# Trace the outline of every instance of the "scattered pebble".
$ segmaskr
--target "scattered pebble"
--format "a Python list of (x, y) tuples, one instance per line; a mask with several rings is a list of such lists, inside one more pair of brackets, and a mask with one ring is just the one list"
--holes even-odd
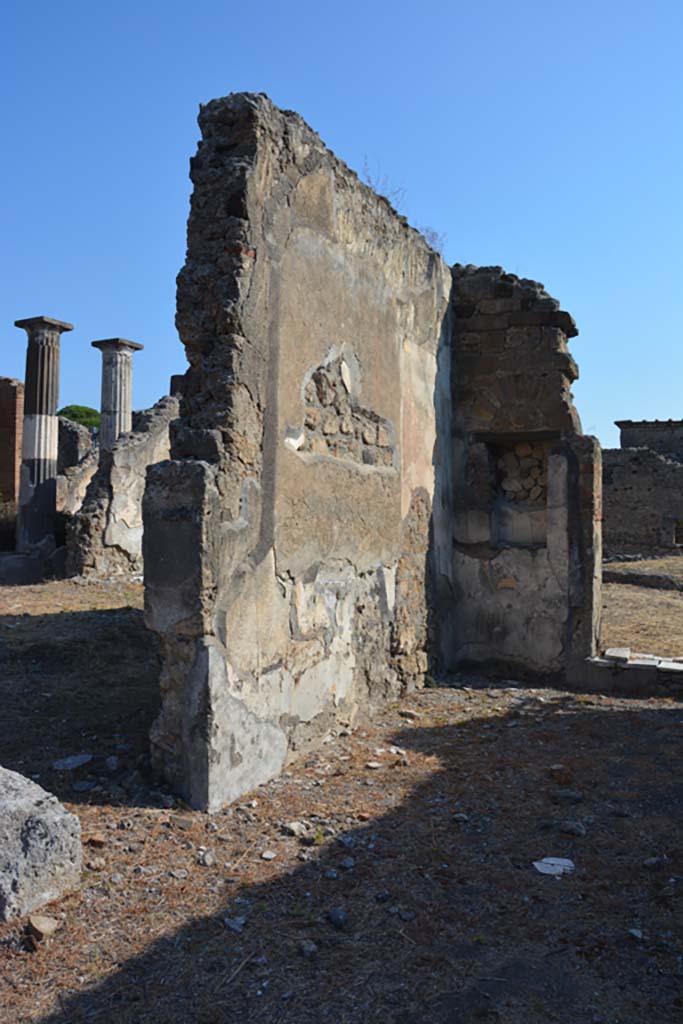
[(556, 802), (575, 803), (579, 803), (583, 801), (583, 795), (580, 791), (568, 788), (561, 788), (554, 791), (553, 798)]
[(283, 829), (286, 834), (298, 837), (304, 836), (308, 830), (307, 826), (302, 821), (293, 821), (284, 825)]
[(368, 761), (365, 766), (367, 769), (374, 770), (381, 769), (383, 766), (381, 762), (375, 761)]
[(267, 850), (261, 853), (261, 859), (267, 861), (271, 861), (275, 859), (277, 855), (274, 851)]
[(179, 830), (184, 831), (190, 830), (194, 824), (193, 818), (187, 815), (173, 814), (168, 818), (173, 827)]
[(335, 929), (344, 929), (348, 923), (348, 915), (346, 911), (341, 908), (334, 908), (328, 912), (328, 921)]
[(573, 820), (566, 820), (560, 823), (559, 829), (562, 833), (578, 837), (585, 837), (587, 834), (587, 829), (581, 822)]
[(338, 879), (339, 875), (338, 871), (333, 868), (329, 868), (324, 873), (324, 877), (329, 880), (334, 880)]
[(355, 865), (355, 858), (348, 856), (343, 858), (340, 862), (340, 867), (345, 871), (349, 871), (353, 869)]
[(76, 780), (71, 782), (71, 787), (74, 792), (87, 792), (93, 789), (96, 785), (96, 780), (84, 779), (82, 780)]
[(306, 939), (302, 939), (299, 945), (299, 950), (304, 958), (309, 959), (313, 958), (318, 952), (318, 946), (312, 940)]
[(28, 929), (33, 938), (40, 942), (53, 936), (61, 926), (61, 922), (53, 917), (42, 915), (31, 915), (28, 920)]
[(93, 755), (89, 754), (78, 754), (69, 756), (55, 761), (52, 765), (53, 769), (59, 771), (72, 771), (92, 761)]
[(225, 917), (223, 920), (225, 927), (229, 930), (235, 933), (241, 933), (246, 923), (247, 919), (245, 916), (238, 916), (234, 917)]
[(212, 850), (203, 850), (198, 854), (197, 861), (201, 866), (208, 867), (212, 867), (216, 861), (215, 855)]

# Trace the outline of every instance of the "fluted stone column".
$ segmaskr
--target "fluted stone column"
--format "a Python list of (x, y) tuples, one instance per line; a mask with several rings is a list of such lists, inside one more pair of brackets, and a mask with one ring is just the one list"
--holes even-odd
[(143, 349), (143, 345), (123, 338), (114, 338), (91, 342), (93, 347), (100, 349), (103, 358), (102, 369), (100, 444), (100, 451), (109, 451), (119, 436), (130, 431), (132, 427), (132, 352)]
[(73, 325), (46, 316), (39, 316), (15, 321), (15, 326), (25, 330), (28, 336), (25, 383), (22, 455), (17, 532), (17, 551), (30, 552), (47, 539), (54, 537), (58, 443), (58, 404), (60, 339), (61, 333), (73, 330)]

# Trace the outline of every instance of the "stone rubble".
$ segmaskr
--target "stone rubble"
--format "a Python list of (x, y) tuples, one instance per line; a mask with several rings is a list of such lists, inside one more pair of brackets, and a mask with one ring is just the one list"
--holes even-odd
[(0, 767), (0, 920), (4, 921), (31, 913), (79, 886), (82, 858), (79, 819), (62, 806), (57, 799), (35, 783), (16, 773)]

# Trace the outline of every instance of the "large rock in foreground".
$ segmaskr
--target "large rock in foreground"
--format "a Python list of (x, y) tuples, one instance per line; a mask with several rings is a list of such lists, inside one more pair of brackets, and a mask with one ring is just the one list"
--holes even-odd
[(82, 856), (79, 819), (64, 808), (56, 798), (22, 775), (0, 767), (0, 921), (23, 916), (79, 886)]

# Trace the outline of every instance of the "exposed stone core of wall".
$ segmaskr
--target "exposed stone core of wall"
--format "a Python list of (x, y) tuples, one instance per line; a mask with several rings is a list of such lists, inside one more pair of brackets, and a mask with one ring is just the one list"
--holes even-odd
[(554, 676), (568, 675), (597, 649), (600, 610), (600, 449), (596, 440), (582, 436), (570, 389), (579, 372), (567, 349), (567, 339), (578, 333), (573, 320), (538, 283), (506, 273), (500, 267), (456, 267), (454, 271), (453, 412), (453, 557), (451, 571), (452, 627), (442, 633), (444, 660), (452, 667), (468, 663)]
[(603, 541), (606, 553), (611, 555), (679, 549), (683, 546), (683, 463), (645, 448), (632, 449), (609, 449), (603, 451), (603, 494), (604, 502)]
[(264, 95), (240, 94), (211, 102), (200, 113), (202, 140), (190, 171), (194, 186), (189, 224), (187, 261), (178, 278), (177, 325), (189, 359), (179, 420), (172, 429), (172, 460), (149, 468), (144, 505), (146, 621), (163, 638), (162, 710), (151, 735), (155, 765), (194, 806), (214, 809), (276, 774), (297, 751), (318, 740), (335, 724), (351, 722), (365, 703), (421, 684), (427, 667), (426, 644), (434, 626), (429, 583), (440, 560), (442, 489), (449, 470), (436, 443), (437, 420), (449, 427), (450, 272), (420, 236), (328, 150), (298, 115), (276, 109)]
[[(69, 575), (89, 575), (104, 576), (142, 571), (142, 502), (147, 466), (168, 458), (170, 449), (169, 428), (179, 409), (178, 397), (163, 397), (152, 409), (133, 414), (133, 431), (120, 437), (111, 450), (100, 452), (98, 465), (89, 483), (81, 505), (77, 504), (77, 481), (66, 473), (72, 505), (64, 504), (65, 511), (76, 511), (67, 528), (67, 571)], [(79, 465), (83, 473), (94, 470), (93, 460), (98, 457), (93, 453)]]
[(24, 386), (20, 381), (10, 378), (0, 377), (0, 502), (14, 503), (18, 501), (22, 445), (22, 430), (24, 406)]

